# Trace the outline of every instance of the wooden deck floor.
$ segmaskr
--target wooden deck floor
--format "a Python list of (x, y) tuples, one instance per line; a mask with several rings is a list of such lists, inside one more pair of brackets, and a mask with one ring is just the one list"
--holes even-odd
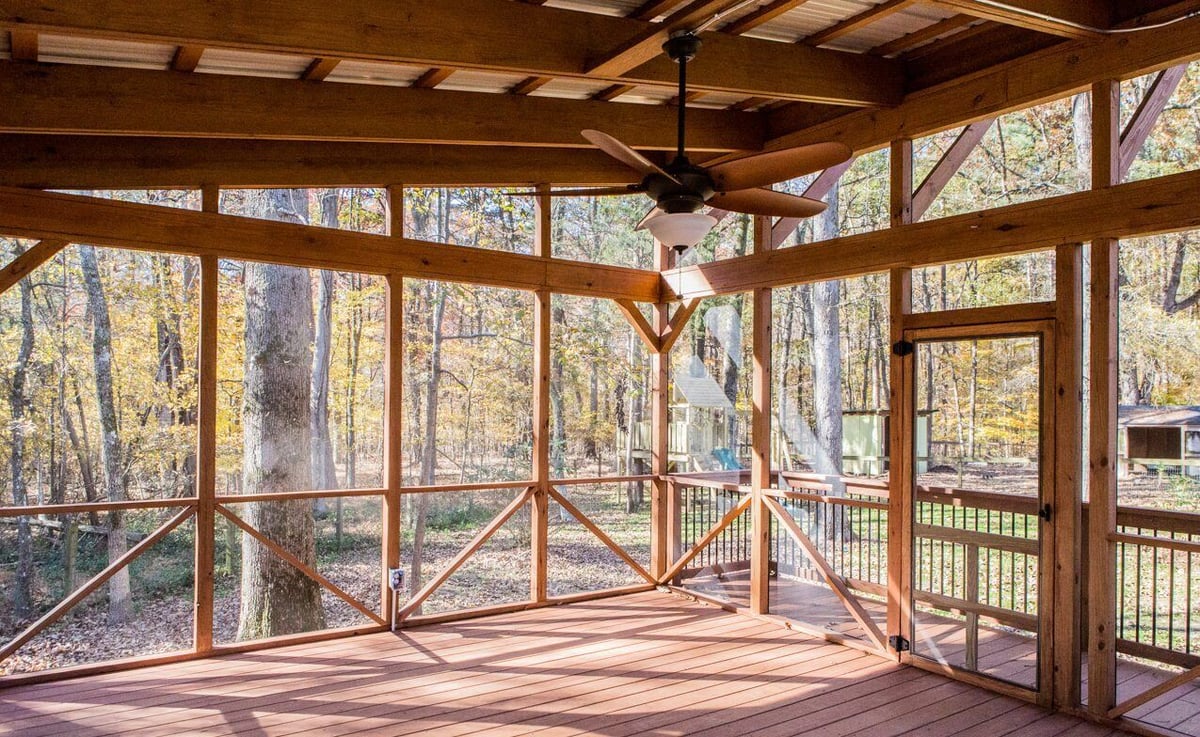
[(773, 624), (668, 594), (650, 593), (402, 631), (290, 647), (0, 691), (0, 734), (39, 735), (455, 735), (731, 735), (765, 737), (868, 735), (872, 737), (1002, 737), (1099, 737), (1117, 732), (847, 648), (794, 633)]

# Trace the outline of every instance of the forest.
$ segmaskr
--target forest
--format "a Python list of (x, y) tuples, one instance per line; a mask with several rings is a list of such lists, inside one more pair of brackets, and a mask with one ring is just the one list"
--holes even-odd
[[(193, 258), (72, 244), (0, 297), (0, 458), (0, 506), (145, 501), (145, 508), (0, 518), (0, 642), (7, 641), (174, 515), (196, 487), (199, 261)], [(378, 611), (379, 501), (368, 494), (383, 483), (386, 284), (382, 277), (224, 260), (219, 265), (218, 494), (364, 489), (364, 497), (232, 503), (241, 519)], [(533, 294), (514, 290), (409, 278), (403, 280), (403, 473), (406, 486), (496, 484), (496, 491), (406, 494), (402, 540), (409, 592), (414, 592), (514, 495), (532, 472)], [(552, 302), (551, 461), (553, 479), (609, 478), (611, 483), (559, 487), (641, 560), (649, 555), (645, 484), (619, 478), (647, 473), (650, 361), (645, 348), (611, 300), (555, 295)], [(885, 415), (889, 396), (888, 280), (886, 273), (775, 289), (773, 308), (775, 466), (832, 475), (885, 472), (845, 466), (849, 414)], [(1200, 406), (1200, 231), (1129, 240), (1121, 248), (1121, 405)], [(86, 599), (68, 618), (0, 663), (0, 674), (190, 647), (193, 526), (185, 523), (157, 542), (152, 552)], [(1082, 190), (1089, 186), (1090, 100), (1083, 94), (999, 117), (923, 217), (930, 219)], [(728, 408), (672, 399), (672, 460), (676, 471), (746, 467), (749, 459), (751, 297), (737, 294), (703, 301), (670, 355), (673, 375), (712, 379)], [(360, 623), (363, 617), (228, 519), (217, 518), (218, 638), (230, 642)], [(1037, 451), (1019, 445), (1030, 429), (1011, 422), (1011, 434), (974, 432), (1012, 414), (998, 387), (1037, 366), (981, 360), (977, 351), (928, 352), (927, 374), (943, 390), (928, 408), (932, 462), (952, 469)], [(403, 198), (406, 237), (530, 254), (534, 238), (533, 201), (500, 189), (408, 189)], [(1054, 298), (1054, 255), (1039, 253), (922, 268), (914, 273), (914, 309), (923, 312)], [(652, 269), (654, 242), (629, 227), (649, 207), (643, 198), (555, 198), (551, 218), (554, 257)], [(383, 234), (390, 215), (386, 189), (223, 190), (222, 213)], [(786, 248), (888, 226), (888, 153), (879, 151), (859, 156), (824, 196), (830, 209), (787, 233)], [(479, 567), (454, 574), (448, 596), (425, 607), (433, 611), (524, 599), (528, 592), (528, 517), (517, 516), (486, 547)], [(1193, 62), (1127, 177), (1136, 180), (1200, 167), (1200, 64)], [(556, 579), (563, 592), (635, 582), (619, 560), (606, 558), (564, 511), (556, 513)], [(1148, 474), (1121, 482), (1122, 503), (1195, 510), (1200, 484), (1185, 474)], [(681, 262), (696, 263), (744, 255), (754, 249), (749, 219), (730, 215)], [(200, 208), (196, 191), (86, 192), (165, 207)], [(956, 138), (956, 129), (914, 142), (918, 182)], [(1122, 111), (1130, 115), (1150, 83), (1145, 77), (1123, 84)], [(3, 261), (18, 257), (32, 242), (0, 239)], [(816, 176), (786, 185), (802, 193)], [(135, 642), (132, 651), (116, 644), (122, 632)]]

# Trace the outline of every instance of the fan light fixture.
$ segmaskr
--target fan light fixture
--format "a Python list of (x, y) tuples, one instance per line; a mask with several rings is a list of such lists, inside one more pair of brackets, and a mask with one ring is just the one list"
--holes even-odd
[(703, 213), (693, 212), (679, 212), (677, 213), (661, 213), (647, 220), (642, 227), (649, 230), (656, 240), (681, 252), (696, 245), (710, 232), (717, 222), (716, 218)]

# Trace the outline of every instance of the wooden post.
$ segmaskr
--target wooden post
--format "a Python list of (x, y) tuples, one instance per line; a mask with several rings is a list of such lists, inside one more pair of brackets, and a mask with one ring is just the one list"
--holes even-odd
[[(386, 376), (384, 406), (385, 437), (384, 442), (384, 476), (385, 492), (383, 502), (384, 527), (382, 536), (381, 607), (382, 618), (389, 623), (394, 622), (396, 595), (391, 589), (388, 569), (400, 567), (402, 508), (401, 488), (403, 484), (402, 422), (403, 360), (403, 276), (395, 272), (386, 276), (385, 311), (385, 366)], [(403, 187), (396, 185), (387, 187), (389, 209), (388, 234), (393, 237), (403, 237)]]
[[(196, 477), (196, 495), (198, 500), (195, 528), (194, 650), (201, 653), (211, 652), (213, 645), (213, 608), (216, 474), (216, 437), (218, 322), (218, 262), (215, 256), (201, 256), (200, 261), (200, 303), (197, 419), (198, 435)], [(205, 192), (204, 208), (215, 207), (216, 201)]]
[(387, 234), (394, 237), (404, 237), (404, 190), (403, 185), (387, 185), (388, 221), (388, 229)]
[[(913, 459), (915, 424), (910, 413), (914, 402), (906, 380), (906, 365), (913, 366), (912, 356), (902, 357), (893, 352), (890, 359), (888, 561), (887, 634), (907, 636), (911, 621), (912, 581), (911, 568), (912, 546), (912, 489), (915, 470)], [(890, 201), (891, 227), (898, 227), (912, 222), (912, 140), (902, 139), (892, 143), (890, 154)], [(904, 340), (905, 318), (912, 310), (911, 283), (911, 269), (897, 268), (890, 271), (890, 336), (893, 346)]]
[[(760, 288), (753, 291), (753, 339), (752, 416), (751, 435), (752, 443), (751, 478), (752, 493), (751, 524), (752, 528), (750, 606), (752, 613), (763, 614), (769, 612), (770, 540), (771, 516), (762, 491), (771, 486), (771, 401), (772, 343), (772, 289)], [(771, 245), (771, 218), (754, 216), (754, 244), (756, 252), (769, 249)]]
[(1082, 494), (1080, 476), (1082, 469), (1081, 413), (1082, 391), (1082, 245), (1068, 244), (1056, 248), (1056, 318), (1053, 348), (1055, 356), (1054, 457), (1054, 481), (1052, 507), (1054, 564), (1052, 646), (1053, 667), (1052, 702), (1057, 709), (1077, 706), (1080, 696), (1080, 559)]
[[(657, 579), (666, 573), (670, 564), (679, 554), (679, 514), (676, 487), (668, 482), (669, 465), (668, 444), (669, 420), (669, 352), (658, 351), (651, 354), (651, 472), (654, 476), (651, 505), (651, 550), (650, 571)], [(655, 333), (661, 337), (670, 326), (669, 304), (661, 301), (653, 306), (652, 325)], [(672, 266), (670, 250), (661, 243), (655, 242), (655, 269), (660, 272)]]
[[(195, 563), (193, 641), (195, 652), (209, 653), (213, 646), (214, 553), (215, 543), (217, 361), (219, 328), (218, 319), (218, 259), (213, 256), (201, 256), (200, 261), (199, 337), (198, 352), (196, 494), (198, 500), (195, 527)], [(219, 188), (213, 184), (201, 188), (201, 207), (204, 212), (217, 213), (219, 209)]]
[[(533, 403), (533, 467), (535, 487), (531, 502), (531, 562), (530, 599), (539, 602), (547, 599), (548, 559), (548, 514), (551, 473), (550, 462), (550, 420), (551, 336), (552, 296), (549, 290), (537, 290), (535, 294), (534, 360), (536, 368)], [(548, 259), (551, 254), (551, 202), (548, 185), (538, 187), (540, 193), (536, 200), (536, 226), (534, 255)]]
[[(1116, 571), (1115, 546), (1109, 538), (1116, 525), (1117, 404), (1119, 371), (1118, 356), (1119, 242), (1115, 239), (1096, 239), (1091, 244), (1090, 364), (1089, 500), (1087, 553), (1088, 557), (1088, 601), (1087, 624), (1088, 662), (1088, 709), (1095, 715), (1105, 716), (1116, 705)], [(1119, 81), (1109, 80), (1093, 84), (1093, 188), (1099, 189), (1115, 184), (1119, 175)]]
[(384, 524), (381, 553), (383, 562), (381, 589), (381, 612), (385, 621), (394, 622), (396, 595), (391, 589), (388, 569), (400, 567), (401, 549), (403, 462), (402, 444), (403, 412), (401, 399), (403, 384), (403, 276), (391, 273), (386, 279), (385, 303), (386, 307), (385, 329), (386, 333), (385, 355), (386, 379), (384, 402), (385, 406), (384, 471), (385, 493), (383, 502)]

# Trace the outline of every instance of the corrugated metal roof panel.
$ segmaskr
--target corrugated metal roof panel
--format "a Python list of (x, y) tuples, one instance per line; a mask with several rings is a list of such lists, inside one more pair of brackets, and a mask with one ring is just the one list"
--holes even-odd
[(311, 57), (215, 48), (206, 48), (196, 69), (199, 73), (207, 73), (278, 78), (298, 78), (308, 67), (312, 61)]
[(939, 21), (954, 15), (954, 11), (949, 11), (933, 6), (916, 5), (904, 11), (888, 15), (865, 27), (833, 41), (826, 46), (828, 48), (860, 52), (864, 52), (913, 32), (920, 30)]
[(639, 8), (643, 3), (639, 0), (550, 0), (544, 4), (550, 7), (614, 16), (627, 16)]
[(352, 60), (343, 60), (337, 65), (325, 81), (336, 82), (386, 85), (391, 86), (409, 86), (421, 76), (427, 69), (423, 67), (409, 66), (389, 63)]
[(443, 82), (438, 85), (438, 89), (465, 91), (498, 93), (505, 92), (527, 77), (523, 75), (504, 74), (467, 70), (460, 70), (455, 72)]
[(39, 62), (87, 64), (163, 70), (168, 68), (177, 49), (176, 45), (120, 41), (96, 38), (86, 38), (48, 34), (38, 34)]
[(530, 96), (554, 97), (572, 99), (587, 99), (608, 87), (610, 83), (571, 78), (563, 78), (554, 80), (533, 91)]

